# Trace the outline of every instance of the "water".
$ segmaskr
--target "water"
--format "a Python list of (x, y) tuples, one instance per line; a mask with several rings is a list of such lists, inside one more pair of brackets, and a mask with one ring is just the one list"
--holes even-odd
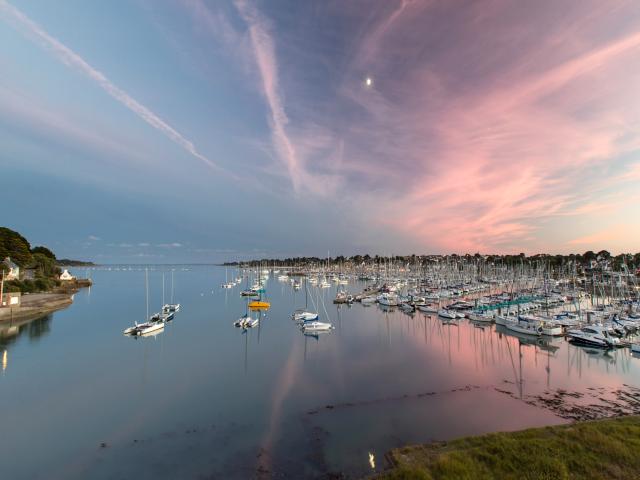
[[(72, 307), (25, 325), (0, 325), (0, 351), (3, 369), (0, 378), (0, 479), (125, 478), (249, 478), (282, 475), (286, 478), (306, 478), (340, 470), (354, 477), (372, 472), (371, 452), (376, 470), (384, 466), (383, 452), (402, 444), (447, 439), (465, 435), (566, 422), (550, 411), (524, 402), (527, 396), (553, 389), (581, 390), (601, 386), (639, 385), (640, 361), (623, 349), (603, 355), (556, 340), (552, 346), (522, 344), (518, 339), (495, 331), (495, 327), (480, 329), (464, 321), (457, 327), (417, 312), (412, 318), (398, 311), (358, 305), (338, 308), (330, 303), (336, 290), (310, 287), (314, 300), (323, 296), (329, 317), (337, 329), (317, 339), (303, 336), (289, 318), (294, 309), (305, 305), (304, 290), (296, 291), (272, 278), (265, 284), (272, 306), (258, 327), (244, 334), (231, 323), (245, 312), (245, 300), (238, 295), (244, 284), (228, 291), (219, 288), (225, 277), (224, 267), (175, 267), (175, 299), (183, 308), (161, 334), (150, 338), (123, 337), (121, 330), (145, 317), (144, 270), (92, 270), (94, 288), (77, 293)], [(152, 312), (161, 305), (161, 266), (149, 271)], [(171, 274), (166, 266), (166, 300), (170, 301)], [(347, 288), (359, 292), (364, 284), (350, 284)], [(513, 391), (513, 397), (495, 389)], [(327, 317), (321, 306), (321, 321)]]

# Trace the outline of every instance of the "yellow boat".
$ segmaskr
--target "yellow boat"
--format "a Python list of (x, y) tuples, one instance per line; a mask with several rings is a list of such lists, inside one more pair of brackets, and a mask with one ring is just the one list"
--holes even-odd
[(253, 300), (255, 301), (251, 301), (248, 305), (249, 308), (254, 309), (268, 309), (270, 306), (270, 302), (265, 301), (261, 300)]

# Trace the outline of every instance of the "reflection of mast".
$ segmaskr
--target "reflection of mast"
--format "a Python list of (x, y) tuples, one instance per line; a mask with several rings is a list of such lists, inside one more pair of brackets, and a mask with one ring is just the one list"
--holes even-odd
[(307, 345), (308, 337), (307, 335), (303, 335), (304, 337), (304, 361), (306, 361), (307, 357)]
[(7, 368), (8, 362), (8, 352), (6, 349), (3, 351), (2, 360), (2, 369), (3, 373)]
[(248, 339), (249, 331), (245, 329), (244, 333), (245, 339), (244, 366), (244, 370), (245, 374), (247, 373), (248, 369)]
[(523, 386), (522, 365), (522, 355), (523, 357), (521, 350), (522, 342), (520, 341), (518, 342), (519, 346), (518, 352), (519, 356), (519, 363), (520, 383), (519, 381), (520, 389), (520, 397), (522, 400), (523, 396)]

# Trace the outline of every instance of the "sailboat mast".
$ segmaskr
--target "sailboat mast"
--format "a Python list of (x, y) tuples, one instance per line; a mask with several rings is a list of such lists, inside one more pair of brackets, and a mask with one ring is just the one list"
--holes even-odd
[(145, 284), (146, 304), (146, 318), (148, 321), (149, 315), (149, 302), (148, 283), (148, 268), (145, 268)]

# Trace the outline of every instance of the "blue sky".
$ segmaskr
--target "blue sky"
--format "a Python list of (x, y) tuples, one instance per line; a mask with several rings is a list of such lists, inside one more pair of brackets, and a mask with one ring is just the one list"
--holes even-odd
[(640, 227), (629, 219), (638, 215), (640, 105), (636, 85), (640, 84), (640, 6), (627, 2), (538, 2), (532, 5), (481, 1), (460, 5), (423, 1), (348, 2), (145, 0), (98, 2), (76, 1), (53, 2), (0, 0), (0, 164), (2, 176), (3, 225), (19, 230), (35, 244), (47, 244), (61, 256), (108, 262), (203, 262), (259, 256), (404, 253), (580, 251), (604, 248), (614, 251), (638, 250)]

